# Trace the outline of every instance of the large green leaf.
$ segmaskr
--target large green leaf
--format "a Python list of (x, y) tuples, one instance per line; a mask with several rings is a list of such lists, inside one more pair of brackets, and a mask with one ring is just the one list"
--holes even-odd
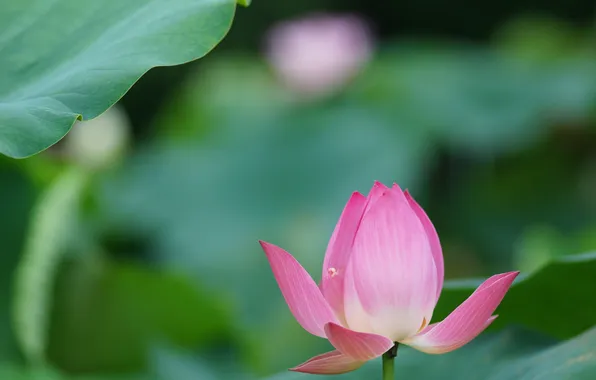
[(235, 10), (235, 0), (180, 0), (162, 1), (128, 0), (83, 1), (75, 0), (25, 0), (4, 2), (0, 18), (0, 68), (3, 73), (0, 80), (0, 152), (13, 157), (25, 157), (36, 153), (55, 143), (66, 134), (77, 118), (90, 119), (99, 115), (121, 98), (139, 77), (153, 67), (180, 64), (202, 57), (220, 41), (229, 29)]
[[(534, 273), (523, 276), (512, 287), (499, 307), (498, 311), (499, 317), (490, 328), (499, 328), (511, 324), (522, 325), (552, 336), (565, 339), (576, 335), (588, 329), (596, 324), (596, 303), (592, 302), (594, 289), (596, 289), (596, 253), (566, 256), (550, 263)], [(472, 280), (458, 282), (454, 281), (447, 282), (433, 316), (433, 320), (441, 320), (453, 310), (471, 294), (480, 282)]]
[[(568, 341), (556, 344), (539, 335), (514, 329), (506, 330), (498, 334), (484, 336), (456, 351), (442, 355), (428, 355), (406, 348), (400, 348), (396, 360), (395, 379), (440, 380), (444, 379), (477, 380), (483, 379), (518, 380), (526, 380), (593, 379), (596, 374), (596, 327), (580, 336)], [(381, 361), (378, 359), (366, 364), (363, 368), (344, 375), (334, 376), (321, 376), (317, 379), (336, 379), (341, 380), (372, 379), (381, 378)], [(308, 379), (310, 375), (295, 373), (284, 373), (269, 378), (269, 380), (287, 380)]]

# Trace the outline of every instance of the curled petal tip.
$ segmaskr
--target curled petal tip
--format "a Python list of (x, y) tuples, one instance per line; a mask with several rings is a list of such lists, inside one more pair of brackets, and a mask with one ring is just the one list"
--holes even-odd
[(271, 243), (261, 240), (258, 241), (261, 247), (268, 258), (270, 258), (271, 255), (276, 254), (277, 251), (282, 250), (281, 248)]
[(513, 277), (513, 279), (517, 278), (520, 274), (520, 271), (512, 271), (514, 272), (510, 272), (512, 277)]
[(289, 371), (313, 374), (340, 374), (352, 371), (360, 367), (365, 362), (358, 361), (336, 350), (319, 355), (310, 359), (304, 363), (289, 369)]
[(513, 271), (504, 273), (501, 276), (502, 279), (507, 279), (508, 282), (513, 283), (513, 281), (517, 278), (520, 273), (520, 271)]

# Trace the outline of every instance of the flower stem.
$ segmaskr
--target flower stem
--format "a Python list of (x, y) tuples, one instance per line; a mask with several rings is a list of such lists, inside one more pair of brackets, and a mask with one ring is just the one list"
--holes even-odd
[(394, 359), (397, 355), (397, 352), (399, 343), (395, 343), (393, 347), (382, 356), (382, 361), (383, 375), (382, 380), (394, 380)]

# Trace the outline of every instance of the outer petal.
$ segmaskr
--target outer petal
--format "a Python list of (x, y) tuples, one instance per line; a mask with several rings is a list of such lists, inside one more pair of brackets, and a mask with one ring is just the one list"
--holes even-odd
[(278, 247), (272, 244), (260, 241), (260, 243), (267, 256), (274, 275), (278, 283), (280, 289), (292, 313), (301, 326), (310, 333), (321, 337), (325, 337), (324, 327), (327, 322), (337, 322), (335, 315), (327, 303), (320, 290), (307, 272), (289, 253)]
[[(350, 261), (352, 265), (354, 285), (357, 295), (346, 293), (346, 300), (358, 297), (367, 315), (371, 316), (370, 323), (372, 331), (398, 341), (417, 333), (424, 320), (429, 321), (435, 305), (437, 284), (436, 277), (436, 269), (424, 227), (399, 188), (387, 189), (364, 216), (356, 236)], [(346, 308), (346, 320), (351, 329), (363, 331), (359, 326), (355, 325), (353, 315)]]
[(380, 335), (358, 332), (345, 328), (337, 324), (331, 323), (325, 324), (325, 331), (330, 342), (336, 349), (344, 354), (349, 356), (356, 360), (365, 361), (373, 359), (382, 355), (394, 346), (394, 342), (390, 339)]
[(340, 374), (352, 371), (358, 368), (364, 364), (364, 361), (357, 361), (350, 357), (336, 350), (313, 357), (304, 363), (290, 369), (290, 371), (300, 372), (312, 374)]
[(468, 343), (482, 332), (497, 317), (491, 315), (500, 303), (519, 272), (510, 272), (493, 276), (487, 280), (465, 301), (440, 323), (433, 324), (418, 334), (401, 342), (418, 350), (433, 354), (439, 354), (452, 351)]
[(443, 255), (441, 246), (438, 235), (432, 223), (424, 211), (406, 190), (404, 194), (410, 206), (418, 217), (424, 228), (429, 241), (430, 246), (436, 268), (437, 278), (436, 299), (438, 300), (443, 286), (444, 276), (444, 266)]
[(343, 293), (345, 272), (346, 268), (357, 229), (363, 214), (367, 199), (360, 193), (354, 192), (345, 207), (336, 226), (328, 245), (323, 266), (321, 289), (326, 299), (339, 318), (343, 320), (344, 310)]

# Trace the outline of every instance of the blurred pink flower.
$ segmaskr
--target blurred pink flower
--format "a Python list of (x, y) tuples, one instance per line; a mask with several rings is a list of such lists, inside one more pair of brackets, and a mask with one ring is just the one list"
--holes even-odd
[(315, 357), (290, 370), (301, 372), (321, 374), (334, 374), (348, 372), (361, 366), (364, 362), (380, 356), (393, 347), (396, 342), (408, 345), (420, 351), (435, 354), (450, 352), (468, 343), (489, 326), (497, 316), (493, 314), (519, 272), (510, 272), (492, 276), (477, 288), (473, 294), (442, 321), (428, 326), (443, 285), (444, 271), (442, 251), (437, 233), (427, 215), (408, 193), (403, 191), (395, 183), (391, 189), (376, 181), (367, 198), (356, 191), (346, 205), (329, 242), (324, 260), (322, 280), (319, 287), (304, 269), (289, 253), (272, 244), (261, 242), (281, 291), (293, 315), (303, 328), (312, 334), (328, 339), (336, 350)]
[(293, 90), (310, 95), (326, 94), (334, 91), (342, 86), (357, 73), (368, 60), (372, 51), (372, 39), (368, 29), (364, 22), (355, 16), (349, 15), (326, 15), (320, 14), (300, 19), (283, 22), (274, 27), (269, 33), (268, 38), (267, 55), (270, 62), (282, 80)]

